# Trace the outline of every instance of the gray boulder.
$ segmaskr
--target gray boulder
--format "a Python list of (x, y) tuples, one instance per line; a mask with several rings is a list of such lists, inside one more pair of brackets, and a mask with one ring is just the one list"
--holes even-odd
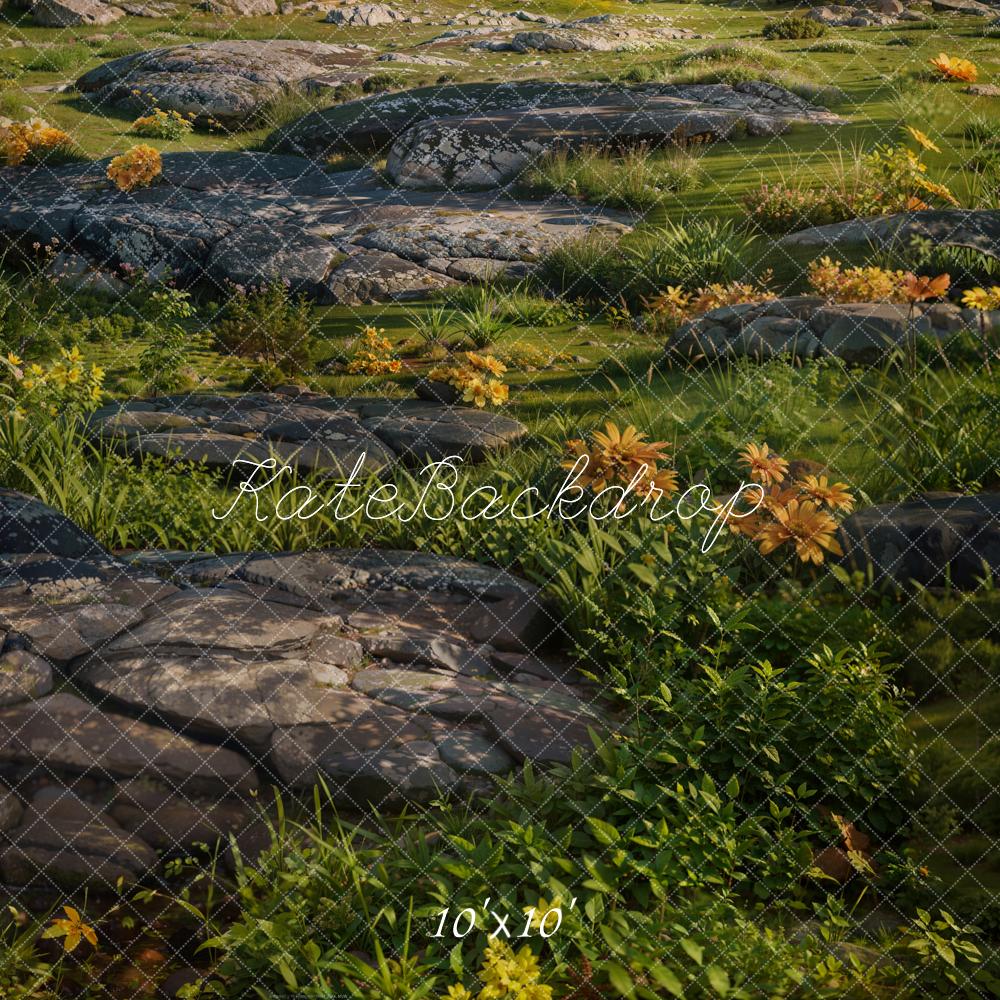
[(331, 9), (324, 20), (328, 23), (346, 26), (356, 26), (371, 27), (400, 22), (404, 20), (404, 15), (387, 5), (366, 3)]
[(48, 27), (72, 27), (84, 25), (104, 25), (116, 21), (125, 15), (125, 11), (118, 7), (100, 0), (36, 0), (31, 9), (32, 16), (38, 24)]
[(830, 353), (851, 363), (870, 364), (878, 361), (894, 348), (903, 347), (909, 340), (932, 333), (931, 321), (926, 316), (912, 312), (908, 306), (894, 304), (861, 303), (827, 306), (815, 317), (814, 325), (825, 330), (823, 337), (823, 348)]
[(923, 587), (973, 589), (987, 576), (995, 578), (1000, 569), (1000, 494), (960, 495), (926, 494), (904, 502), (879, 505), (856, 511), (842, 523), (838, 536), (844, 551), (843, 561), (850, 568), (873, 573), (874, 581), (908, 589), (917, 584)]

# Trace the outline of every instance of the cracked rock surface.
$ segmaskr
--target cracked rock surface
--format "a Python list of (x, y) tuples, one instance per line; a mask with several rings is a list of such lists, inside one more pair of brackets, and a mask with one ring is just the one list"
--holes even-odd
[(107, 404), (91, 414), (87, 427), (90, 436), (131, 457), (155, 456), (177, 461), (203, 462), (210, 467), (241, 472), (236, 463), (260, 463), (272, 457), (299, 470), (334, 479), (346, 478), (360, 461), (358, 480), (384, 472), (399, 462), (423, 467), (428, 457), (435, 461), (454, 454), (476, 462), (523, 439), (527, 429), (520, 422), (496, 412), (413, 399), (392, 400), (361, 397), (333, 397), (289, 387), (286, 393), (251, 393), (229, 396), (196, 393)]
[(429, 196), (380, 186), (370, 169), (329, 174), (303, 158), (244, 152), (164, 154), (162, 176), (155, 185), (129, 193), (118, 192), (105, 178), (106, 161), (32, 170), (14, 168), (0, 171), (0, 234), (25, 249), (57, 239), (60, 251), (50, 264), (55, 279), (119, 293), (125, 287), (116, 275), (123, 265), (156, 281), (169, 273), (182, 284), (202, 283), (221, 291), (229, 284), (256, 285), (279, 277), (319, 302), (349, 305), (424, 297), (456, 281), (504, 272), (521, 277), (547, 249), (598, 226), (626, 229), (620, 214), (596, 212), (569, 202), (526, 204), (480, 195)]
[[(532, 584), (501, 570), (456, 558), (405, 551), (340, 549), (301, 553), (172, 553), (151, 551), (116, 557), (54, 510), (22, 493), (0, 492), (0, 543), (20, 528), (22, 543), (0, 550), (0, 661), (11, 677), (0, 712), (0, 879), (10, 885), (102, 891), (143, 880), (165, 855), (253, 829), (257, 797), (269, 783), (307, 791), (320, 777), (345, 809), (387, 808), (444, 794), (486, 793), (493, 779), (527, 760), (540, 765), (562, 763), (591, 746), (590, 732), (614, 725), (606, 707), (573, 664), (560, 655), (559, 621)], [(55, 693), (36, 683), (39, 663)], [(51, 644), (61, 627), (72, 639)]]

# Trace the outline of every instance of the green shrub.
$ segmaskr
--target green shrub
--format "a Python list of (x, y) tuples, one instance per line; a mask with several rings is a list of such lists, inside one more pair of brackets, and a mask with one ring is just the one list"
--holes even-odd
[(820, 22), (807, 17), (789, 16), (779, 19), (771, 19), (762, 30), (762, 35), (765, 39), (772, 40), (811, 39), (823, 36), (826, 32), (826, 26)]
[(148, 342), (137, 364), (137, 373), (154, 395), (182, 388), (186, 381), (182, 371), (188, 354), (190, 334), (183, 322), (196, 315), (188, 293), (171, 288), (150, 291), (143, 305), (143, 317), (139, 326), (139, 335)]
[(73, 45), (36, 50), (24, 64), (24, 70), (31, 72), (63, 72), (75, 70), (90, 58), (90, 54), (83, 46)]
[(314, 321), (308, 300), (302, 295), (292, 296), (285, 282), (276, 279), (255, 288), (235, 287), (214, 330), (215, 341), (220, 350), (256, 360), (268, 368), (290, 375), (300, 375), (309, 370), (314, 349)]

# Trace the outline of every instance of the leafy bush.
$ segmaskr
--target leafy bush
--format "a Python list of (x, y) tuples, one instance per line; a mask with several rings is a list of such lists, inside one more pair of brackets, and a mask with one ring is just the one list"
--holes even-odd
[(308, 300), (302, 295), (292, 296), (285, 282), (275, 279), (263, 285), (249, 288), (234, 286), (232, 293), (214, 330), (215, 342), (221, 350), (247, 358), (251, 358), (287, 375), (303, 374), (309, 369), (314, 349), (314, 323)]
[(189, 135), (193, 130), (193, 114), (186, 117), (175, 111), (165, 111), (159, 108), (155, 108), (147, 115), (141, 116), (132, 123), (132, 130), (134, 134), (147, 138), (155, 138), (176, 141)]
[(826, 33), (826, 26), (820, 22), (807, 17), (789, 16), (779, 19), (771, 19), (762, 30), (762, 35), (765, 39), (774, 40), (809, 39), (821, 37)]

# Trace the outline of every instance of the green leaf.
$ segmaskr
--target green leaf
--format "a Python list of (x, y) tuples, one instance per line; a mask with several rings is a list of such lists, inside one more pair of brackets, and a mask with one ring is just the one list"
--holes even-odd
[(724, 970), (717, 966), (709, 966), (706, 970), (706, 976), (711, 987), (721, 996), (726, 996), (730, 990), (730, 979), (728, 973)]
[(682, 947), (689, 957), (699, 965), (701, 965), (703, 960), (704, 948), (694, 940), (690, 939), (682, 939), (680, 943)]
[(658, 584), (658, 579), (651, 569), (644, 564), (634, 562), (628, 564), (628, 567), (640, 582), (650, 587), (654, 587)]
[(593, 831), (595, 836), (599, 842), (605, 845), (610, 845), (620, 840), (621, 836), (619, 832), (612, 824), (594, 817), (587, 817), (588, 823)]
[(286, 960), (280, 959), (277, 964), (278, 969), (287, 986), (291, 989), (298, 989), (298, 985), (296, 977), (285, 961)]
[(730, 779), (726, 786), (726, 792), (729, 798), (735, 798), (739, 795), (740, 785), (736, 776), (734, 774)]
[(450, 953), (449, 962), (451, 970), (456, 977), (460, 979), (463, 973), (462, 950), (462, 945), (460, 941), (453, 948)]
[(606, 964), (605, 969), (611, 984), (620, 995), (625, 996), (631, 996), (634, 990), (634, 986), (632, 978), (625, 968), (620, 964), (611, 962)]
[(650, 975), (655, 981), (660, 986), (667, 990), (670, 994), (676, 997), (681, 997), (683, 994), (683, 987), (679, 979), (674, 972), (661, 965), (654, 965), (648, 970)]

